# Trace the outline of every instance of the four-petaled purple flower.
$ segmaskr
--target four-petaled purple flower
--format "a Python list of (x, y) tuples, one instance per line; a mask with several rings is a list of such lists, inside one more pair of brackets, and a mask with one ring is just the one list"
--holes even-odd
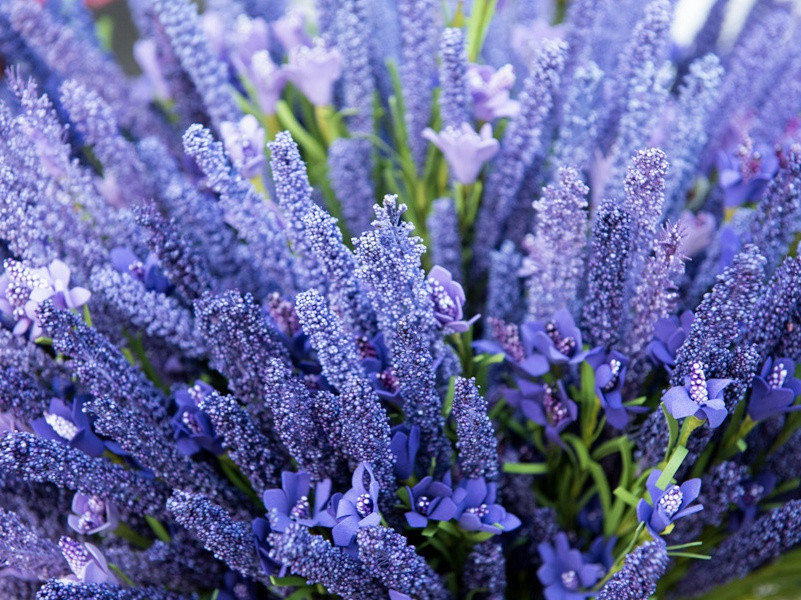
[(698, 362), (693, 362), (690, 373), (685, 379), (685, 385), (672, 387), (663, 394), (662, 400), (668, 411), (674, 418), (679, 419), (691, 416), (701, 419), (707, 419), (711, 428), (716, 428), (724, 421), (728, 413), (724, 401), (723, 395), (724, 389), (733, 381), (729, 379), (706, 379), (702, 364)]
[(468, 531), (480, 531), (490, 533), (500, 533), (516, 529), (521, 523), (518, 517), (506, 511), (501, 505), (496, 503), (497, 493), (497, 484), (493, 482), (488, 482), (482, 477), (477, 479), (462, 480), (454, 491), (452, 498), (457, 507), (458, 521), (461, 527)]
[(512, 65), (507, 64), (496, 70), (489, 65), (471, 63), (468, 68), (467, 79), (472, 97), (474, 115), (478, 120), (490, 122), (498, 118), (515, 116), (519, 111), (519, 103), (510, 98), (510, 92), (515, 82), (515, 74)]
[(361, 364), (379, 398), (383, 401), (398, 408), (403, 408), (403, 399), (400, 392), (400, 384), (389, 357), (389, 352), (383, 337), (383, 333), (378, 332), (372, 339), (363, 338), (356, 341), (361, 358)]
[(576, 365), (583, 361), (587, 353), (582, 348), (582, 340), (581, 333), (569, 311), (563, 309), (556, 312), (550, 321), (528, 321), (521, 326), (520, 331), (525, 358), (516, 365), (529, 375), (537, 377), (548, 372), (551, 364), (558, 365), (568, 364)]
[(107, 561), (98, 547), (88, 543), (83, 543), (65, 536), (59, 540), (59, 546), (66, 561), (77, 580), (86, 583), (109, 583), (114, 584), (118, 583), (116, 576), (111, 571)]
[(143, 263), (129, 248), (118, 247), (111, 250), (110, 257), (113, 268), (120, 273), (126, 273), (143, 283), (147, 290), (167, 294), (172, 291), (172, 286), (169, 280), (163, 273), (154, 254), (150, 253)]
[(223, 455), (222, 439), (215, 434), (213, 426), (208, 416), (198, 406), (198, 401), (213, 390), (210, 385), (198, 380), (193, 387), (177, 390), (174, 395), (176, 406), (176, 412), (171, 421), (177, 449), (186, 456), (191, 456), (199, 452), (203, 449), (215, 455)]
[(491, 124), (485, 123), (477, 133), (467, 122), (458, 127), (447, 127), (438, 133), (428, 127), (422, 132), (423, 137), (431, 142), (441, 151), (449, 165), (453, 178), (458, 182), (464, 184), (471, 184), (475, 182), (484, 164), (496, 155), (500, 147), (499, 142), (493, 137)]
[(227, 121), (220, 124), (220, 130), (225, 149), (231, 160), (242, 176), (246, 178), (253, 178), (262, 173), (265, 165), (265, 147), (266, 133), (253, 115), (247, 114), (237, 123)]
[(562, 445), (559, 435), (568, 425), (576, 420), (578, 413), (577, 404), (569, 398), (561, 381), (554, 384), (548, 384), (534, 383), (518, 377), (517, 382), (518, 387), (514, 390), (508, 390), (506, 397), (510, 404), (519, 408), (525, 417), (543, 426), (547, 438), (557, 444)]
[(304, 471), (295, 472), (283, 471), (281, 476), (282, 482), (282, 487), (265, 490), (263, 494), (263, 502), (265, 507), (270, 513), (271, 528), (276, 531), (284, 531), (291, 522), (297, 522), (309, 527), (319, 525), (331, 528), (336, 523), (326, 509), (331, 490), (331, 481), (327, 479), (312, 485), (310, 474)]
[(676, 520), (702, 510), (703, 506), (699, 504), (691, 504), (698, 498), (701, 487), (701, 480), (697, 478), (691, 479), (679, 485), (670, 484), (664, 489), (657, 487), (657, 482), (662, 474), (661, 470), (655, 469), (649, 476), (646, 482), (646, 487), (651, 499), (650, 503), (644, 499), (640, 499), (637, 508), (637, 515), (640, 522), (644, 523), (650, 533), (657, 538)]
[(434, 265), (428, 274), (427, 281), (430, 285), (435, 317), (442, 329), (444, 334), (461, 333), (466, 332), (475, 321), (479, 319), (480, 315), (476, 315), (465, 321), (463, 312), (463, 308), (466, 301), (464, 290), (460, 283), (454, 280), (450, 272), (439, 265)]
[(694, 313), (688, 310), (682, 313), (680, 317), (670, 316), (657, 320), (654, 326), (654, 337), (645, 350), (655, 363), (660, 363), (670, 371), (675, 365), (676, 353), (687, 337), (694, 319)]
[(801, 405), (794, 405), (795, 399), (801, 392), (801, 381), (794, 376), (795, 366), (793, 361), (787, 358), (774, 359), (769, 357), (764, 364), (759, 374), (753, 378), (751, 398), (748, 407), (748, 414), (755, 421), (760, 421), (775, 415), (801, 410)]
[(566, 534), (561, 532), (555, 537), (553, 546), (545, 541), (537, 547), (542, 560), (542, 565), (537, 572), (538, 577), (545, 588), (544, 592), (546, 600), (583, 600), (593, 594), (589, 590), (604, 574), (604, 569), (602, 565), (595, 563), (588, 563), (578, 549), (571, 548)]
[(447, 473), (442, 481), (437, 481), (431, 476), (424, 477), (421, 481), (411, 488), (407, 486), (408, 495), (411, 506), (411, 510), (405, 513), (405, 517), (410, 527), (417, 528), (425, 528), (429, 519), (439, 521), (449, 521), (457, 516), (459, 509), (453, 499), (453, 491), (451, 485), (450, 473)]
[(615, 350), (609, 351), (599, 346), (587, 355), (586, 360), (595, 372), (595, 391), (605, 412), (608, 423), (617, 429), (624, 429), (630, 419), (629, 411), (636, 411), (637, 407), (631, 408), (623, 405), (622, 390), (629, 361), (627, 357)]
[[(378, 503), (379, 485), (369, 464), (365, 463), (360, 463), (354, 472), (352, 479), (352, 486), (339, 500), (336, 510), (337, 523), (332, 530), (333, 540), (337, 546), (350, 546), (354, 541), (357, 530), (362, 527), (368, 527), (380, 524), (381, 520), (381, 515), (378, 510)], [(369, 479), (365, 485), (365, 478)]]
[(726, 207), (735, 208), (746, 202), (759, 201), (769, 182), (778, 171), (779, 163), (777, 156), (770, 148), (764, 145), (759, 145), (755, 148), (749, 138), (734, 151), (729, 153), (721, 151), (718, 155), (717, 163), (719, 184), (724, 192), (724, 203)]
[(44, 412), (42, 417), (33, 420), (30, 424), (33, 431), (41, 437), (57, 441), (78, 449), (91, 456), (98, 457), (105, 452), (105, 444), (93, 431), (90, 419), (82, 410), (83, 405), (88, 398), (83, 395), (76, 395), (70, 403), (59, 398), (52, 398), (47, 411)]
[(343, 66), (343, 57), (336, 48), (328, 48), (322, 38), (316, 38), (311, 46), (298, 46), (290, 51), (288, 62), (284, 67), (288, 80), (297, 86), (309, 100), (313, 104), (317, 106), (326, 106), (332, 103), (334, 85), (341, 75)]
[(403, 481), (411, 477), (414, 472), (416, 458), (420, 445), (420, 428), (416, 425), (410, 425), (405, 423), (392, 428), (391, 435), (390, 446), (395, 459), (394, 472), (398, 480)]
[(113, 531), (119, 523), (119, 514), (115, 505), (97, 496), (79, 492), (74, 495), (71, 505), (72, 514), (68, 515), (67, 520), (70, 527), (78, 533), (85, 535), (90, 535), (108, 531)]

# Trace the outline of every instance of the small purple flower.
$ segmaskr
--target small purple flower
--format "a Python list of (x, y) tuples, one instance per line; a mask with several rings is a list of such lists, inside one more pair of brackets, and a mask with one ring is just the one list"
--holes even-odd
[(562, 445), (559, 435), (568, 425), (576, 420), (578, 413), (577, 404), (569, 398), (561, 381), (557, 382), (556, 385), (548, 384), (533, 383), (525, 379), (517, 378), (518, 389), (507, 391), (506, 397), (511, 405), (520, 408), (525, 417), (543, 426), (547, 438), (556, 444)]
[(267, 537), (273, 532), (269, 519), (258, 517), (253, 520), (251, 525), (253, 534), (253, 537), (259, 562), (264, 573), (268, 575), (277, 574), (283, 570), (283, 566), (269, 557), (272, 548)]
[(537, 572), (538, 577), (545, 588), (545, 600), (582, 600), (593, 594), (589, 589), (604, 575), (604, 569), (602, 565), (595, 563), (587, 563), (579, 550), (571, 548), (566, 534), (561, 532), (555, 537), (553, 546), (545, 541), (537, 547), (542, 560), (542, 565)]
[(352, 487), (340, 498), (336, 509), (337, 523), (332, 530), (333, 540), (337, 546), (350, 546), (355, 539), (356, 531), (360, 528), (378, 525), (381, 521), (381, 515), (378, 510), (378, 503), (379, 485), (369, 464), (365, 463), (360, 463), (354, 472), (352, 479)]
[(59, 546), (66, 561), (77, 580), (86, 583), (119, 583), (116, 577), (111, 571), (107, 561), (99, 549), (94, 545), (80, 542), (66, 536), (59, 539)]
[(300, 89), (313, 105), (320, 106), (326, 106), (332, 104), (334, 83), (338, 80), (341, 75), (343, 66), (343, 57), (336, 48), (328, 48), (322, 38), (316, 38), (311, 46), (299, 46), (290, 51), (288, 62), (285, 67), (288, 79)]
[(562, 309), (556, 313), (550, 321), (530, 321), (523, 324), (520, 329), (525, 358), (522, 362), (518, 363), (518, 367), (530, 375), (535, 377), (545, 374), (550, 368), (551, 364), (560, 365), (565, 364), (576, 365), (583, 361), (587, 353), (582, 350), (582, 340), (580, 330), (576, 325), (569, 311)]
[(699, 496), (702, 481), (698, 478), (691, 479), (679, 485), (671, 484), (664, 489), (659, 488), (656, 484), (663, 472), (655, 468), (647, 478), (646, 487), (651, 499), (650, 503), (644, 499), (640, 500), (637, 506), (637, 515), (640, 522), (644, 523), (647, 529), (655, 538), (659, 538), (666, 528), (676, 520), (702, 510), (703, 506), (699, 504), (691, 505)]
[(266, 135), (264, 130), (253, 115), (247, 113), (238, 123), (226, 122), (221, 123), (220, 130), (226, 152), (235, 166), (244, 178), (253, 178), (262, 173), (265, 165), (265, 145)]
[(170, 419), (177, 450), (187, 456), (193, 456), (203, 449), (215, 455), (220, 455), (224, 453), (221, 437), (216, 435), (212, 424), (209, 418), (198, 406), (199, 400), (212, 391), (211, 386), (201, 381), (197, 381), (194, 386), (176, 391), (174, 395), (176, 406), (176, 414)]
[(425, 477), (413, 487), (407, 487), (411, 510), (405, 513), (406, 520), (411, 528), (423, 528), (427, 526), (429, 519), (439, 521), (448, 521), (457, 517), (459, 509), (453, 499), (453, 491), (451, 486), (450, 473), (447, 473), (443, 481), (436, 481), (430, 476)]
[(740, 527), (751, 524), (757, 516), (759, 509), (759, 503), (765, 499), (775, 488), (777, 481), (777, 477), (773, 473), (767, 472), (762, 472), (757, 477), (743, 482), (742, 485), (744, 492), (743, 497), (736, 503), (742, 512), (741, 518), (737, 520), (737, 526)]
[(613, 536), (611, 537), (597, 536), (590, 545), (589, 551), (583, 554), (585, 563), (593, 563), (600, 564), (604, 569), (604, 571), (609, 571), (612, 567), (615, 561), (614, 554), (614, 548), (618, 538)]
[(414, 472), (414, 468), (417, 454), (420, 444), (420, 428), (416, 425), (410, 425), (405, 423), (392, 428), (391, 435), (390, 446), (395, 459), (394, 472), (398, 480), (403, 481), (411, 477)]
[(262, 112), (266, 114), (273, 114), (282, 92), (287, 82), (287, 72), (273, 62), (269, 52), (265, 50), (255, 53), (247, 65), (243, 65), (239, 68), (240, 74), (248, 80), (255, 90), (257, 103)]
[(147, 290), (165, 294), (169, 294), (172, 290), (172, 285), (162, 271), (155, 255), (151, 253), (143, 263), (129, 248), (118, 247), (111, 250), (110, 257), (113, 268), (120, 273), (125, 273), (142, 282)]
[(637, 407), (631, 408), (623, 405), (622, 390), (629, 361), (627, 357), (615, 350), (606, 351), (602, 346), (593, 350), (587, 355), (586, 360), (595, 371), (595, 391), (605, 412), (609, 424), (617, 429), (624, 429), (630, 419), (629, 411), (635, 411)]
[(160, 62), (158, 56), (158, 49), (155, 40), (151, 39), (140, 39), (135, 42), (133, 46), (133, 56), (143, 73), (144, 79), (150, 84), (150, 88), (154, 96), (160, 100), (166, 100), (170, 98), (170, 89), (166, 79)]
[(115, 505), (99, 497), (78, 492), (74, 495), (71, 506), (72, 512), (67, 518), (69, 526), (78, 533), (84, 535), (90, 535), (108, 531), (113, 531), (119, 523), (119, 514)]
[(254, 54), (260, 51), (270, 50), (270, 33), (268, 23), (260, 18), (252, 18), (242, 13), (236, 19), (233, 32), (228, 36), (230, 48), (231, 62), (235, 65), (246, 65), (250, 63)]
[(467, 74), (467, 81), (471, 92), (473, 104), (473, 111), (476, 118), (482, 121), (490, 122), (498, 118), (515, 116), (519, 111), (519, 103), (510, 98), (510, 92), (515, 82), (515, 74), (512, 65), (507, 64), (496, 70), (491, 65), (482, 65), (470, 63)]
[(13, 334), (18, 335), (28, 334), (30, 339), (37, 339), (42, 333), (36, 314), (39, 305), (47, 298), (51, 298), (58, 309), (76, 309), (86, 304), (91, 296), (91, 291), (81, 287), (69, 288), (71, 273), (69, 266), (57, 259), (51, 262), (49, 266), (36, 269), (32, 269), (13, 259), (6, 259), (3, 264), (5, 271), (0, 277), (0, 311), (5, 319), (14, 320)]
[(283, 16), (272, 23), (272, 32), (286, 51), (289, 52), (299, 46), (307, 46), (311, 44), (311, 40), (306, 31), (306, 24), (304, 16), (297, 11), (289, 9)]
[(711, 213), (705, 212), (699, 212), (695, 214), (686, 210), (679, 215), (678, 223), (684, 233), (680, 246), (680, 253), (688, 258), (692, 258), (706, 249), (712, 241), (713, 236), (716, 230), (716, 219)]
[(60, 398), (52, 398), (47, 411), (43, 412), (43, 416), (31, 422), (31, 428), (38, 435), (43, 438), (57, 441), (78, 449), (91, 456), (98, 457), (105, 452), (105, 444), (93, 431), (90, 419), (82, 410), (83, 405), (88, 398), (83, 395), (76, 395), (69, 405)]
[(688, 335), (694, 319), (694, 313), (688, 310), (682, 313), (680, 317), (670, 316), (657, 320), (654, 326), (654, 338), (648, 345), (646, 349), (648, 355), (655, 363), (660, 363), (670, 371), (675, 365), (676, 353)]
[(448, 127), (438, 133), (428, 127), (422, 132), (423, 137), (435, 145), (443, 154), (450, 168), (453, 178), (461, 184), (471, 184), (475, 182), (484, 164), (494, 157), (500, 148), (500, 144), (492, 135), (492, 128), (489, 123), (485, 123), (478, 133), (467, 123), (463, 123), (460, 127)]
[(450, 272), (438, 265), (434, 265), (429, 273), (427, 279), (431, 289), (431, 294), (434, 306), (434, 314), (444, 334), (461, 333), (468, 331), (471, 325), (480, 318), (480, 315), (475, 315), (465, 322), (463, 308), (466, 301), (464, 290), (460, 283), (454, 280)]
[(777, 156), (769, 147), (762, 145), (754, 146), (749, 138), (733, 152), (719, 152), (717, 164), (719, 184), (724, 192), (724, 202), (726, 207), (731, 208), (738, 207), (744, 203), (758, 201), (761, 197), (769, 182), (777, 172), (779, 165)]
[(751, 398), (748, 407), (748, 414), (755, 421), (760, 421), (772, 416), (794, 411), (801, 410), (801, 405), (794, 406), (795, 399), (801, 392), (801, 381), (793, 375), (795, 371), (795, 366), (792, 360), (785, 358), (774, 359), (769, 357), (763, 365), (759, 375), (753, 377)]
[(270, 513), (271, 528), (276, 531), (284, 531), (291, 522), (297, 522), (309, 527), (319, 525), (327, 527), (335, 526), (335, 522), (326, 509), (330, 497), (331, 481), (326, 479), (312, 486), (310, 474), (304, 471), (296, 472), (282, 471), (282, 488), (267, 489), (263, 494), (263, 500), (265, 507)]
[(702, 363), (694, 362), (691, 366), (690, 374), (685, 378), (685, 385), (673, 387), (666, 391), (662, 399), (668, 411), (674, 418), (679, 419), (694, 415), (700, 419), (707, 419), (711, 428), (716, 428), (724, 421), (728, 413), (724, 402), (723, 395), (724, 389), (733, 381), (729, 379), (706, 379)]
[(510, 44), (513, 50), (524, 64), (529, 65), (534, 61), (542, 48), (544, 42), (551, 40), (560, 40), (565, 36), (566, 24), (552, 25), (548, 19), (542, 18), (537, 18), (521, 23), (516, 23), (511, 29)]
[(467, 531), (479, 531), (496, 534), (516, 529), (520, 524), (518, 517), (506, 511), (501, 505), (496, 503), (497, 493), (497, 483), (489, 482), (482, 478), (463, 480), (454, 491), (452, 498), (457, 507), (458, 521), (461, 527)]
[(361, 364), (380, 399), (389, 404), (398, 408), (403, 408), (403, 399), (400, 393), (400, 384), (390, 360), (389, 353), (383, 338), (383, 334), (379, 332), (370, 340), (364, 338), (356, 341), (361, 358)]

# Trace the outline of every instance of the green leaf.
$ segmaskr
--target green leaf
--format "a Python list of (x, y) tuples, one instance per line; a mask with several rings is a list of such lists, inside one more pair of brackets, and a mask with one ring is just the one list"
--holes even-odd
[(683, 446), (678, 446), (674, 451), (663, 471), (661, 475), (656, 482), (656, 486), (660, 489), (664, 490), (672, 480), (688, 453), (688, 449)]
[(169, 534), (166, 529), (160, 521), (154, 517), (150, 515), (145, 515), (145, 519), (148, 524), (158, 538), (160, 540), (166, 543), (171, 543), (171, 538)]
[(455, 392), (455, 382), (456, 376), (452, 376), (448, 384), (448, 388), (442, 407), (442, 414), (446, 419), (450, 414), (452, 409)]
[(624, 488), (619, 487), (614, 490), (614, 495), (622, 500), (623, 502), (632, 507), (636, 507), (639, 502), (640, 498)]
[(543, 463), (532, 463), (510, 462), (505, 462), (502, 468), (504, 472), (512, 474), (517, 474), (534, 475), (547, 473), (548, 469), (547, 465)]
[(274, 576), (270, 576), (270, 582), (274, 585), (279, 587), (298, 586), (306, 586), (307, 584), (306, 580), (302, 577), (296, 576), (286, 576), (282, 577)]

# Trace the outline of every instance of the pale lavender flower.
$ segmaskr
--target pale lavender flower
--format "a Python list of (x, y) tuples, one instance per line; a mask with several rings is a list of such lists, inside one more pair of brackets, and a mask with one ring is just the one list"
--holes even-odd
[(253, 87), (256, 93), (256, 100), (260, 109), (266, 114), (273, 114), (287, 80), (287, 71), (274, 63), (268, 51), (258, 51), (250, 58), (250, 62), (241, 66), (243, 75)]
[(70, 527), (77, 532), (84, 535), (90, 535), (108, 531), (113, 531), (119, 523), (119, 513), (114, 503), (106, 500), (99, 496), (79, 492), (74, 495), (71, 506), (72, 514), (68, 515), (67, 520)]
[(165, 77), (163, 68), (159, 60), (157, 43), (152, 39), (140, 39), (134, 42), (132, 51), (134, 58), (150, 85), (156, 98), (160, 100), (168, 100), (171, 95), (170, 87)]
[(305, 46), (297, 47), (290, 52), (288, 62), (284, 68), (288, 79), (300, 89), (313, 105), (326, 106), (331, 104), (333, 99), (333, 86), (342, 74), (343, 60), (341, 53), (335, 48), (329, 48), (322, 39), (316, 38), (311, 46)]
[(516, 79), (513, 66), (509, 64), (504, 65), (496, 70), (490, 65), (470, 63), (467, 74), (467, 81), (472, 96), (473, 112), (478, 120), (489, 122), (499, 118), (516, 116), (520, 109), (519, 102), (510, 98), (510, 91), (514, 85)]
[(716, 228), (717, 223), (715, 218), (711, 213), (702, 211), (695, 214), (687, 210), (682, 211), (678, 219), (678, 225), (684, 234), (681, 240), (680, 247), (680, 253), (690, 259), (703, 251), (711, 244)]
[(489, 123), (485, 123), (478, 133), (466, 122), (457, 127), (448, 127), (438, 133), (429, 128), (424, 129), (422, 136), (435, 145), (444, 155), (449, 165), (453, 178), (460, 183), (465, 184), (474, 183), (485, 163), (492, 159), (499, 152), (500, 144), (492, 135), (492, 128)]
[(286, 52), (290, 52), (295, 48), (299, 46), (309, 45), (312, 41), (306, 32), (306, 18), (298, 11), (290, 8), (285, 14), (271, 23), (271, 30), (276, 39), (280, 42)]
[(239, 63), (245, 65), (249, 64), (256, 52), (268, 50), (270, 46), (270, 32), (268, 23), (260, 18), (252, 18), (244, 14), (240, 14), (235, 21), (233, 30), (230, 34), (229, 44), (232, 57), (232, 61), (235, 65)]
[(256, 118), (248, 113), (237, 123), (227, 121), (220, 124), (220, 132), (227, 154), (242, 176), (246, 178), (253, 178), (262, 173), (265, 165), (265, 142), (266, 134)]
[(107, 561), (99, 548), (91, 544), (80, 542), (68, 537), (62, 537), (59, 541), (59, 546), (65, 559), (77, 580), (86, 583), (118, 583), (117, 577), (112, 572)]
[(464, 291), (460, 283), (454, 280), (450, 272), (436, 264), (429, 273), (427, 281), (431, 288), (435, 316), (444, 334), (461, 333), (468, 331), (470, 327), (481, 315), (475, 315), (468, 320), (464, 319), (463, 310), (466, 299)]

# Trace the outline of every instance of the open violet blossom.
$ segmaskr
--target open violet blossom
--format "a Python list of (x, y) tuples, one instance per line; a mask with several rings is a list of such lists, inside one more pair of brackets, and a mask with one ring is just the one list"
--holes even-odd
[(290, 9), (280, 18), (271, 23), (271, 27), (272, 33), (282, 46), (287, 53), (300, 46), (307, 46), (311, 44), (311, 39), (306, 31), (306, 21), (304, 15), (298, 11)]
[(107, 531), (113, 531), (119, 523), (119, 512), (114, 504), (99, 497), (78, 492), (74, 495), (71, 505), (72, 514), (68, 515), (67, 520), (70, 527), (75, 531), (83, 535), (91, 535)]
[(203, 449), (215, 455), (220, 455), (224, 454), (221, 437), (215, 434), (213, 426), (208, 416), (198, 406), (199, 400), (212, 391), (211, 386), (201, 381), (197, 381), (194, 386), (177, 390), (174, 394), (174, 398), (176, 405), (176, 412), (170, 421), (177, 449), (186, 456), (193, 456)]
[(475, 182), (485, 163), (492, 159), (500, 149), (500, 143), (492, 136), (492, 126), (486, 122), (477, 133), (467, 122), (458, 127), (447, 127), (438, 133), (428, 127), (421, 134), (441, 151), (449, 165), (452, 176), (457, 182), (467, 185)]
[(271, 512), (270, 520), (272, 529), (276, 531), (284, 531), (291, 522), (297, 522), (309, 527), (319, 525), (327, 527), (331, 527), (336, 524), (326, 509), (330, 497), (331, 485), (330, 478), (312, 485), (310, 474), (304, 471), (295, 472), (283, 471), (281, 477), (282, 487), (265, 490), (262, 498), (266, 509)]
[(678, 223), (684, 233), (680, 243), (680, 253), (686, 257), (691, 258), (697, 255), (706, 249), (712, 241), (717, 225), (715, 217), (711, 213), (702, 211), (695, 214), (686, 210), (679, 215)]
[(270, 49), (270, 27), (263, 18), (252, 18), (244, 14), (239, 14), (236, 19), (227, 45), (231, 54), (231, 59), (234, 64), (248, 64), (256, 52)]
[(641, 498), (637, 506), (637, 515), (640, 522), (644, 523), (649, 532), (656, 538), (660, 537), (665, 530), (677, 519), (693, 514), (703, 509), (702, 505), (692, 503), (699, 497), (701, 486), (700, 478), (689, 479), (680, 485), (668, 484), (664, 490), (656, 486), (657, 482), (662, 474), (661, 470), (656, 469), (650, 473), (646, 482), (646, 488), (650, 497), (651, 503)]
[(795, 400), (801, 392), (801, 381), (794, 376), (795, 368), (794, 362), (787, 358), (768, 358), (762, 367), (759, 374), (753, 378), (751, 398), (748, 407), (748, 414), (755, 421), (761, 421), (772, 416), (794, 411), (801, 410), (801, 405), (794, 405)]
[(545, 588), (544, 593), (546, 600), (582, 600), (592, 595), (591, 587), (604, 575), (605, 569), (601, 564), (587, 562), (579, 550), (571, 548), (567, 535), (561, 532), (555, 536), (553, 545), (547, 542), (539, 543), (538, 550), (543, 563), (537, 571), (538, 577)]
[(4, 318), (14, 322), (13, 333), (20, 336), (27, 333), (30, 339), (35, 339), (41, 336), (42, 331), (36, 315), (37, 309), (44, 300), (52, 298), (55, 305), (61, 309), (76, 309), (87, 303), (91, 296), (91, 292), (83, 287), (69, 287), (71, 271), (65, 263), (57, 259), (51, 262), (49, 266), (36, 269), (32, 269), (13, 259), (8, 259), (3, 262), (4, 271), (0, 278), (0, 311)]
[(603, 408), (608, 422), (612, 427), (621, 430), (627, 425), (630, 419), (629, 411), (637, 412), (638, 407), (628, 407), (623, 404), (622, 390), (629, 362), (628, 358), (618, 351), (607, 351), (602, 346), (589, 352), (586, 357), (586, 361), (593, 369), (595, 373), (595, 391)]
[(506, 511), (501, 505), (496, 503), (497, 495), (497, 484), (493, 482), (488, 482), (482, 477), (477, 479), (470, 479), (462, 480), (454, 491), (452, 499), (458, 508), (458, 521), (461, 527), (468, 531), (479, 531), (496, 534), (513, 530), (520, 526), (520, 520), (514, 515)]
[(667, 370), (672, 370), (675, 365), (676, 353), (688, 335), (694, 319), (694, 313), (688, 310), (683, 312), (679, 317), (673, 315), (658, 319), (654, 325), (654, 338), (648, 345), (646, 349), (648, 356), (658, 364), (662, 364)]
[(112, 267), (120, 273), (125, 273), (142, 282), (147, 290), (167, 294), (171, 292), (173, 288), (172, 284), (164, 274), (155, 255), (150, 253), (144, 261), (140, 260), (129, 248), (118, 247), (111, 250), (110, 255)]
[(724, 389), (733, 381), (729, 379), (706, 379), (702, 363), (694, 362), (691, 366), (691, 372), (685, 379), (685, 386), (675, 386), (666, 391), (662, 398), (664, 404), (670, 414), (677, 419), (685, 418), (693, 415), (700, 420), (708, 420), (710, 428), (716, 428), (724, 421), (728, 413), (724, 401), (723, 395)]
[(274, 114), (282, 92), (287, 82), (287, 71), (281, 66), (274, 63), (268, 50), (260, 50), (252, 55), (247, 63), (235, 63), (238, 73), (253, 87), (258, 105), (262, 112), (268, 115)]
[(748, 139), (733, 152), (719, 152), (717, 163), (719, 184), (724, 191), (724, 205), (729, 208), (735, 208), (747, 202), (754, 202), (759, 201), (769, 182), (777, 172), (779, 164), (776, 154), (767, 146), (760, 144), (755, 146)]
[(118, 583), (118, 579), (112, 572), (107, 561), (98, 547), (88, 543), (84, 543), (65, 536), (59, 539), (59, 547), (76, 580), (86, 583), (109, 583), (114, 584)]
[(356, 531), (360, 528), (378, 525), (381, 521), (381, 515), (378, 509), (379, 484), (370, 465), (366, 463), (360, 463), (354, 471), (352, 479), (352, 486), (339, 500), (336, 510), (337, 523), (332, 529), (333, 542), (339, 546), (349, 546), (354, 542)]
[(395, 460), (394, 469), (395, 476), (401, 481), (408, 479), (413, 475), (417, 455), (420, 445), (420, 426), (404, 423), (391, 429), (391, 433), (390, 446)]
[(497, 69), (489, 65), (471, 63), (468, 68), (467, 75), (467, 81), (471, 92), (474, 116), (479, 120), (489, 122), (499, 118), (515, 116), (519, 111), (519, 103), (510, 97), (510, 91), (514, 85), (516, 79), (513, 66), (509, 63)]
[(450, 473), (447, 473), (443, 481), (437, 481), (431, 476), (424, 477), (415, 486), (406, 488), (411, 506), (411, 510), (405, 513), (405, 517), (409, 526), (413, 528), (423, 528), (427, 526), (429, 520), (446, 521), (456, 518), (459, 508), (454, 501)]
[(284, 67), (288, 80), (297, 86), (309, 100), (313, 104), (317, 106), (327, 106), (331, 104), (333, 99), (333, 88), (335, 83), (341, 76), (343, 65), (343, 57), (336, 48), (329, 48), (321, 38), (315, 38), (311, 46), (298, 46), (290, 51), (288, 62)]
[(450, 272), (439, 265), (434, 265), (428, 274), (427, 281), (431, 288), (431, 294), (434, 305), (434, 315), (445, 334), (462, 333), (466, 332), (474, 322), (479, 319), (481, 315), (475, 315), (468, 320), (464, 320), (463, 308), (466, 301), (464, 290), (460, 283), (454, 280)]
[(587, 353), (582, 350), (582, 340), (581, 333), (569, 311), (563, 309), (556, 312), (550, 321), (529, 321), (523, 324), (520, 329), (520, 334), (525, 357), (517, 366), (528, 374), (535, 377), (545, 374), (550, 369), (550, 365), (576, 365), (583, 361)]
[(361, 357), (361, 364), (373, 388), (380, 399), (388, 404), (399, 408), (403, 408), (403, 399), (400, 392), (400, 384), (389, 357), (389, 351), (384, 340), (383, 333), (378, 333), (371, 339), (366, 339), (357, 340), (357, 346)]
[(253, 115), (247, 114), (237, 123), (227, 121), (220, 124), (220, 130), (223, 142), (228, 155), (243, 177), (252, 178), (262, 173), (265, 165), (265, 145), (266, 133)]
[(43, 438), (57, 441), (78, 449), (91, 456), (98, 457), (104, 453), (106, 446), (102, 440), (94, 433), (89, 416), (84, 413), (83, 405), (88, 397), (81, 395), (76, 395), (71, 401), (58, 398), (52, 398), (48, 408), (40, 418), (34, 419), (31, 423), (32, 430), (39, 436)]
[(562, 380), (552, 384), (535, 383), (522, 378), (517, 378), (517, 389), (509, 389), (506, 393), (507, 401), (513, 406), (519, 408), (525, 417), (544, 427), (546, 437), (554, 443), (561, 445), (559, 434), (571, 423), (575, 421), (578, 415), (578, 408), (575, 402), (567, 396)]

